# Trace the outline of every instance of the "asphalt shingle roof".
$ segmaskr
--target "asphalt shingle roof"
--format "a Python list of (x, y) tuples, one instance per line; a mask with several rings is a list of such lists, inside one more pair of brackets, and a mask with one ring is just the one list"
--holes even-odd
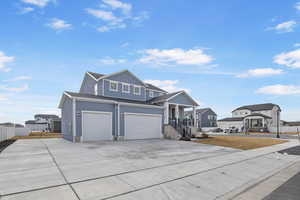
[(133, 100), (123, 99), (114, 97), (110, 97), (98, 95), (94, 95), (81, 93), (78, 93), (66, 91), (65, 93), (67, 93), (69, 95), (73, 97), (77, 97), (90, 98), (104, 100), (108, 100), (120, 102), (129, 103), (137, 104), (148, 105), (154, 105), (155, 107), (155, 104), (150, 104), (152, 103), (148, 102)]
[(162, 92), (166, 92), (166, 91), (158, 87), (148, 83), (145, 83), (148, 89), (157, 90)]
[(170, 93), (156, 97), (151, 99), (150, 102), (153, 102), (162, 101), (166, 100), (175, 95), (182, 92), (183, 91), (176, 91), (178, 92)]
[(271, 103), (267, 103), (263, 104), (259, 104), (249, 105), (239, 107), (233, 111), (247, 109), (253, 111), (269, 110), (272, 110), (274, 106), (278, 106), (280, 110), (280, 107), (278, 105)]
[(90, 74), (96, 79), (98, 79), (106, 75), (102, 74), (101, 74), (93, 72), (87, 72)]

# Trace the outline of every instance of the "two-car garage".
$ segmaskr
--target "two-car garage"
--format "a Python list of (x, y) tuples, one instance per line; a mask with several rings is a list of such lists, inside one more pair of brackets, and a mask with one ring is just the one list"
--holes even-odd
[[(113, 112), (89, 111), (82, 111), (81, 118), (82, 127), (81, 134), (81, 141), (85, 142), (92, 141), (96, 141), (113, 140), (114, 136), (119, 136), (116, 138), (124, 138), (125, 140), (146, 139), (158, 138), (162, 138), (162, 114), (137, 113), (129, 112), (124, 112), (120, 113), (120, 117), (117, 117), (117, 115), (113, 115)], [(115, 125), (115, 135), (113, 129)]]

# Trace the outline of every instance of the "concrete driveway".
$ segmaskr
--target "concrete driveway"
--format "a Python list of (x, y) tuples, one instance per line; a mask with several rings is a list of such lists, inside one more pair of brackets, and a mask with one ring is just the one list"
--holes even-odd
[(14, 199), (26, 200), (39, 199), (80, 199), (84, 200), (117, 199), (155, 199), (159, 200), (176, 199), (207, 199), (226, 198), (237, 193), (299, 160), (297, 156), (272, 153), (299, 144), (298, 140), (270, 147), (248, 151), (242, 151), (221, 147), (189, 142), (165, 140), (147, 140), (116, 142), (107, 142), (76, 144), (60, 139), (44, 139), (42, 140), (19, 140), (0, 153), (0, 188), (1, 200)]

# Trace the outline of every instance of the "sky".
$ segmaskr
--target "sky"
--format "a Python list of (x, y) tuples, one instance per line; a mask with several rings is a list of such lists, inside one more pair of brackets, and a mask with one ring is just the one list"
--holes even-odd
[(237, 107), (244, 105), (262, 103), (274, 103), (281, 106), (283, 120), (296, 121), (300, 119), (300, 1), (294, 0), (224, 0), (153, 0), (149, 1), (111, 0), (0, 0), (0, 123), (9, 121), (21, 123), (33, 118), (36, 113), (61, 114), (57, 106), (64, 90), (78, 92), (85, 72), (90, 71), (107, 74), (127, 69), (143, 80), (161, 87), (171, 92), (178, 90), (185, 90), (200, 103), (200, 107), (211, 107), (218, 115), (218, 119), (231, 116), (231, 111)]

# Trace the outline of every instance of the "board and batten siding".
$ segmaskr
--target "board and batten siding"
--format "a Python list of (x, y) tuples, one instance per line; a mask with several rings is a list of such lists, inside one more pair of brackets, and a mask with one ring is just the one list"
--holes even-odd
[(192, 106), (194, 105), (193, 101), (189, 98), (184, 93), (180, 93), (182, 94), (179, 94), (173, 98), (169, 100), (169, 103), (180, 104), (184, 105), (188, 105)]
[(93, 102), (81, 101), (76, 101), (76, 135), (77, 137), (81, 137), (82, 135), (82, 111), (87, 111), (106, 112), (111, 112), (112, 114), (112, 135), (114, 136), (116, 132), (116, 118), (117, 120), (116, 113), (116, 107), (118, 107), (114, 104), (104, 103)]
[[(146, 91), (143, 82), (138, 79), (130, 73), (128, 72), (125, 72), (114, 75), (113, 75), (105, 79), (103, 79), (103, 85), (98, 85), (98, 89), (102, 89), (103, 90), (100, 94), (104, 96), (105, 96), (128, 99), (132, 100), (145, 101), (146, 99)], [(110, 80), (119, 82), (118, 83), (118, 91), (110, 91)], [(126, 93), (122, 92), (122, 84), (120, 83), (125, 83), (130, 84), (130, 93)], [(141, 92), (138, 96), (133, 93), (133, 85), (140, 86), (141, 88)]]
[(85, 75), (80, 89), (80, 93), (89, 94), (95, 94), (95, 89), (94, 89), (96, 82), (97, 84), (96, 80), (93, 79), (90, 75), (86, 74)]
[[(162, 123), (160, 124), (163, 124), (163, 118), (164, 120), (163, 113), (163, 108), (153, 108), (139, 107), (120, 105), (120, 136), (124, 136), (124, 129), (125, 131), (124, 122), (125, 124), (124, 117), (125, 113), (131, 113), (148, 114), (161, 114), (162, 116)], [(163, 127), (162, 130), (163, 132)]]
[(72, 121), (73, 111), (73, 103), (71, 99), (67, 97), (66, 97), (61, 110), (62, 121), (61, 122), (63, 138), (64, 138), (70, 141), (73, 141)]

